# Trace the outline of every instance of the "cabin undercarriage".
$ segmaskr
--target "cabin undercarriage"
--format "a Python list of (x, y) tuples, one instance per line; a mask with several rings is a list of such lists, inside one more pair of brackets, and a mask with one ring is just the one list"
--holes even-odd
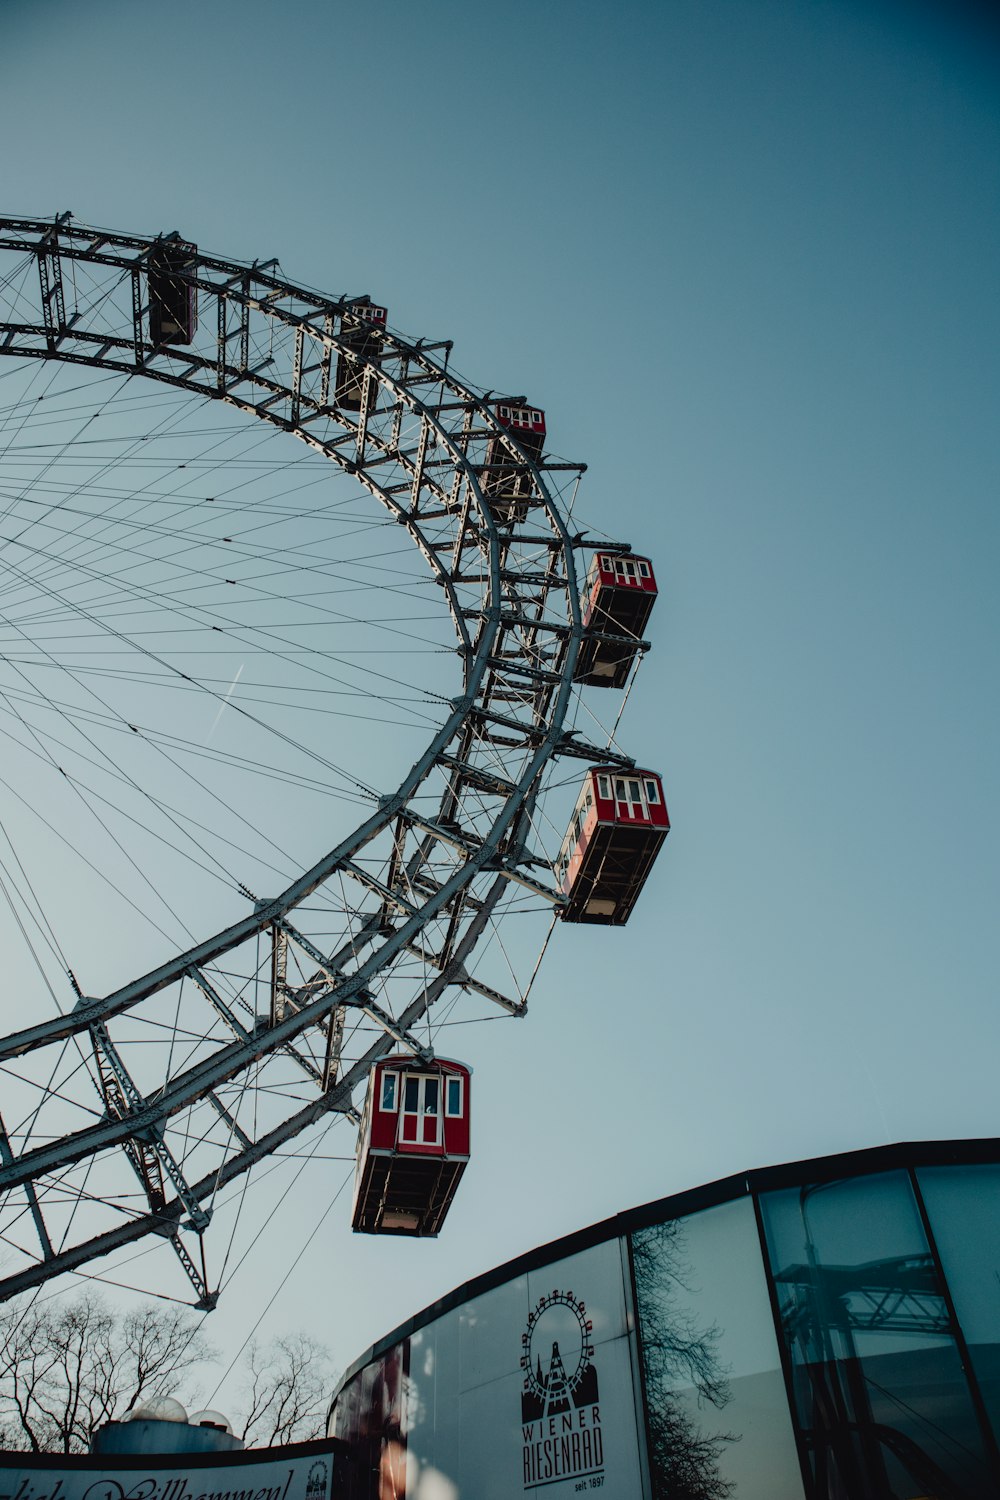
[(440, 1230), (467, 1164), (467, 1159), (451, 1159), (440, 1156), (401, 1155), (371, 1152), (367, 1157), (358, 1187), (353, 1218), (353, 1227), (356, 1232), (430, 1237), (436, 1236)]

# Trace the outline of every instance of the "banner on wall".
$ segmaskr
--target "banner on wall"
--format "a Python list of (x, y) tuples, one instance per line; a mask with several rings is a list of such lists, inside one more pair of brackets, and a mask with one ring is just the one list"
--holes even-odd
[(360, 1485), (350, 1500), (460, 1500), (563, 1500), (599, 1490), (631, 1500), (643, 1494), (633, 1362), (620, 1242), (616, 1239), (489, 1289), (416, 1330), (356, 1374), (336, 1397), (333, 1430), (358, 1448)]
[(83, 1456), (0, 1452), (0, 1500), (339, 1500), (348, 1493), (343, 1445), (327, 1440), (268, 1449), (227, 1451), (223, 1454), (121, 1455)]
[(346, 1500), (407, 1500), (407, 1384), (409, 1360), (409, 1340), (403, 1340), (367, 1366), (345, 1387), (338, 1397), (332, 1416), (333, 1434), (349, 1444), (356, 1463), (355, 1471), (344, 1492)]

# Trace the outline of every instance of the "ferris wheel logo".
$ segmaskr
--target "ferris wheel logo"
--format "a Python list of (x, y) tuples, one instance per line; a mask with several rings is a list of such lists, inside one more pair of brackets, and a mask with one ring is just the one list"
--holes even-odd
[(587, 1316), (585, 1303), (571, 1291), (554, 1290), (540, 1298), (529, 1316), (521, 1341), (522, 1399), (522, 1421), (530, 1422), (598, 1402), (597, 1374), (593, 1363), (592, 1322)]
[(309, 1469), (305, 1493), (305, 1500), (325, 1500), (328, 1492), (328, 1473), (326, 1463), (321, 1460), (316, 1460)]

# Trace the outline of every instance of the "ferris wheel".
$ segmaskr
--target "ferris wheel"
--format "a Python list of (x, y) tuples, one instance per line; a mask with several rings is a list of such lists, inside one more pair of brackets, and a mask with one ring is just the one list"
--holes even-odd
[[(0, 726), (5, 736), (0, 891), (25, 958), (8, 971), (8, 1033), (0, 1043), (0, 1300), (153, 1239), (171, 1246), (202, 1308), (217, 1298), (204, 1243), (228, 1191), (312, 1126), (359, 1117), (358, 1100), (377, 1061), (393, 1053), (432, 1063), (435, 1017), (523, 1016), (539, 944), (522, 974), (502, 945), (502, 927), (521, 912), (543, 932), (574, 908), (543, 826), (545, 786), (576, 760), (625, 776), (634, 761), (572, 727), (580, 682), (600, 682), (602, 648), (614, 658), (607, 685), (619, 686), (642, 650), (634, 620), (587, 622), (576, 558), (599, 545), (573, 533), (567, 516), (582, 466), (546, 457), (544, 413), (519, 396), (487, 394), (453, 374), (450, 343), (404, 339), (369, 297), (327, 297), (285, 280), (275, 263), (246, 265), (206, 255), (176, 235), (143, 237), (87, 228), (65, 215), (51, 221), (0, 219), (0, 498)], [(346, 758), (343, 725), (377, 700), (357, 757)], [(614, 569), (631, 549), (601, 541), (601, 567)], [(649, 799), (620, 792), (629, 819)]]

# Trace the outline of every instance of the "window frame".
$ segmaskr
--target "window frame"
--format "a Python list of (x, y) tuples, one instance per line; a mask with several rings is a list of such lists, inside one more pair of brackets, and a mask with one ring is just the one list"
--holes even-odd
[[(444, 1118), (449, 1119), (462, 1118), (464, 1113), (464, 1080), (461, 1075), (447, 1074), (445, 1078)], [(456, 1109), (451, 1109), (452, 1085), (458, 1086), (458, 1105)]]

